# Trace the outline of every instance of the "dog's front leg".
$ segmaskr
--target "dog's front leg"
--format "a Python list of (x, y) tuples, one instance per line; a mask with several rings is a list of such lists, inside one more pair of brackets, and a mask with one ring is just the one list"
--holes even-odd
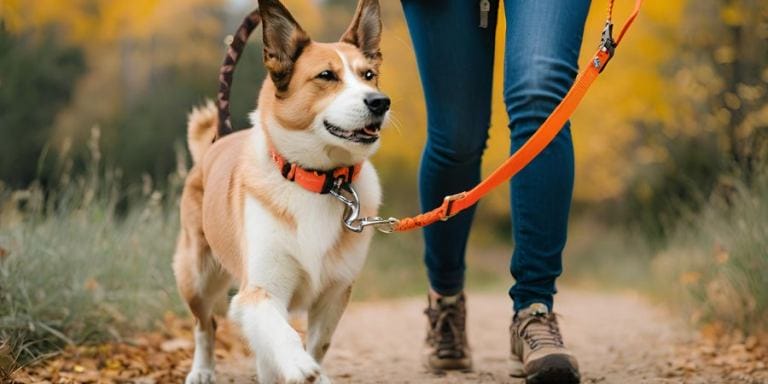
[(331, 339), (339, 321), (349, 301), (351, 293), (351, 286), (345, 285), (338, 285), (327, 289), (312, 306), (309, 311), (308, 350), (313, 357), (320, 363), (323, 359), (330, 346)]
[(289, 325), (287, 314), (287, 301), (283, 298), (273, 296), (265, 289), (257, 287), (248, 287), (240, 292), (233, 298), (230, 311), (231, 315), (240, 325), (256, 356), (259, 382), (265, 384), (279, 383), (296, 384), (302, 384), (314, 382), (320, 377), (320, 365), (304, 350), (301, 338), (297, 332)]

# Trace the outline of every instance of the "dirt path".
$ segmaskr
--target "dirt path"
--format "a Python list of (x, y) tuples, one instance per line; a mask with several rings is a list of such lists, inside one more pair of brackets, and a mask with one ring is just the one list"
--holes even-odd
[[(508, 328), (511, 312), (509, 301), (504, 295), (472, 294), (468, 296), (470, 342), (474, 352), (475, 372), (466, 374), (456, 373), (440, 376), (429, 374), (420, 365), (420, 349), (424, 334), (423, 300), (417, 299), (352, 304), (343, 318), (328, 357), (324, 363), (325, 370), (336, 383), (523, 383), (508, 375)], [(685, 373), (673, 367), (675, 347), (691, 335), (663, 312), (638, 297), (624, 294), (608, 294), (565, 290), (557, 297), (556, 311), (562, 315), (561, 324), (566, 341), (578, 356), (582, 369), (583, 383), (714, 383), (727, 382), (716, 371)], [(253, 373), (247, 360), (232, 362), (221, 362), (219, 383), (252, 383)]]

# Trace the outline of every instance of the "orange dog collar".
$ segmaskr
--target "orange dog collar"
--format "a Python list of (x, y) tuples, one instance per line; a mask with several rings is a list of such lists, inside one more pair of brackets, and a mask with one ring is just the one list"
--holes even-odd
[(274, 148), (270, 148), (270, 154), (274, 163), (284, 178), (297, 184), (308, 191), (321, 194), (328, 194), (336, 186), (341, 186), (353, 182), (360, 172), (362, 164), (357, 164), (353, 166), (341, 167), (326, 171), (320, 170), (306, 169), (295, 163), (289, 162), (277, 152)]

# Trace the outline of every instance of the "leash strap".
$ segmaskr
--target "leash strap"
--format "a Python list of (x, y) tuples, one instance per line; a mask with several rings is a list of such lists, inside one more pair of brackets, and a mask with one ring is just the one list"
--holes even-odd
[(592, 57), (588, 65), (577, 77), (572, 87), (552, 113), (526, 143), (488, 177), (470, 191), (445, 197), (443, 204), (431, 211), (412, 217), (400, 219), (390, 230), (397, 232), (401, 232), (423, 227), (439, 221), (446, 221), (460, 212), (474, 205), (480, 199), (502, 183), (510, 179), (533, 160), (556, 136), (573, 113), (594, 81), (603, 70), (613, 55), (616, 48), (638, 15), (643, 0), (636, 0), (634, 8), (621, 30), (616, 41), (612, 37), (612, 13), (614, 0), (609, 0), (608, 13), (606, 24), (598, 50)]

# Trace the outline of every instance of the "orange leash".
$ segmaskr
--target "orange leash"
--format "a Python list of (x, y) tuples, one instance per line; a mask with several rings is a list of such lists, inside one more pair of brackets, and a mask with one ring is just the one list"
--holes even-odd
[(387, 232), (401, 232), (423, 227), (439, 221), (445, 221), (473, 205), (492, 190), (504, 182), (510, 179), (538, 156), (556, 136), (573, 113), (583, 98), (589, 88), (611, 59), (616, 48), (638, 15), (643, 0), (636, 0), (634, 9), (623, 26), (616, 40), (612, 38), (612, 13), (614, 0), (609, 0), (608, 15), (606, 24), (598, 51), (594, 54), (585, 69), (579, 74), (570, 90), (548, 118), (526, 143), (488, 177), (470, 191), (445, 197), (443, 204), (431, 211), (412, 217), (389, 221), (389, 225), (384, 225), (378, 229)]

